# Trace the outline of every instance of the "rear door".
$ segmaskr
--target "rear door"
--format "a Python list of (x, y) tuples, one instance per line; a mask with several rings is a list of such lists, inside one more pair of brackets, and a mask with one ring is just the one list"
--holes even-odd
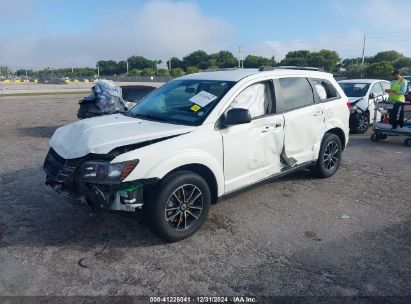
[(270, 176), (281, 171), (282, 163), (281, 165), (280, 157), (283, 146), (284, 132), (283, 134), (284, 120), (283, 115), (279, 115), (273, 114), (274, 103), (273, 100), (274, 94), (272, 81), (265, 81), (250, 85), (237, 95), (227, 110), (231, 108), (244, 108), (250, 111), (252, 119), (251, 123), (230, 126), (220, 130), (223, 138), (224, 154), (224, 162), (225, 192), (227, 193), (265, 179)]
[(308, 79), (304, 77), (286, 77), (278, 79), (275, 83), (279, 90), (281, 98), (277, 103), (277, 111), (283, 114), (285, 119), (284, 134), (285, 132), (284, 145), (285, 153), (288, 158), (293, 158), (298, 165), (316, 159), (319, 148), (325, 129), (323, 104), (314, 102), (314, 95), (312, 86)]

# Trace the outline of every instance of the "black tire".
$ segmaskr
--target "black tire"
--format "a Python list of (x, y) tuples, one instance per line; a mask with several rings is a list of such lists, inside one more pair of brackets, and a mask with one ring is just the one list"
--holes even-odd
[(371, 141), (374, 142), (379, 142), (380, 138), (379, 137), (376, 133), (373, 133), (370, 138)]
[(342, 153), (342, 146), (340, 138), (334, 134), (326, 133), (323, 139), (320, 150), (316, 165), (312, 168), (312, 172), (317, 176), (323, 178), (327, 178), (332, 176), (337, 171), (341, 161)]
[[(168, 241), (175, 242), (186, 238), (192, 235), (201, 227), (207, 216), (211, 202), (211, 193), (207, 182), (199, 175), (190, 171), (181, 171), (170, 174), (162, 181), (155, 191), (152, 192), (147, 203), (144, 207), (147, 219), (151, 227), (159, 236)], [(198, 198), (193, 200), (196, 196), (200, 195)], [(166, 208), (170, 209), (167, 212)]]
[(404, 140), (404, 145), (408, 147), (411, 147), (411, 138), (408, 138)]
[(357, 118), (356, 125), (354, 128), (354, 133), (359, 134), (365, 133), (367, 131), (370, 124), (370, 118), (368, 113), (366, 112), (361, 112), (363, 113), (359, 114)]
[(378, 134), (379, 141), (380, 140), (384, 140), (388, 138), (388, 135), (383, 133), (382, 133)]

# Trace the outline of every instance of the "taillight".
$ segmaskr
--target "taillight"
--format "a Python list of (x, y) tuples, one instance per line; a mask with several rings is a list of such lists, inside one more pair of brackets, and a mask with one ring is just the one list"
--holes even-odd
[(349, 98), (347, 101), (347, 106), (349, 110), (351, 105)]

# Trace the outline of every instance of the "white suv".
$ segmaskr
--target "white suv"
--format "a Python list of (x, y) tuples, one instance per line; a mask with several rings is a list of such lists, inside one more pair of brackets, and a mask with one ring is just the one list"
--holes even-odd
[(129, 112), (81, 120), (57, 129), (50, 141), (51, 148), (45, 160), (46, 183), (72, 200), (97, 208), (131, 211), (142, 209), (156, 232), (165, 239), (174, 241), (186, 238), (200, 228), (207, 216), (210, 204), (225, 196), (261, 182), (271, 180), (308, 167), (319, 176), (328, 177), (334, 174), (339, 166), (343, 150), (348, 140), (349, 101), (331, 74), (310, 70), (272, 68), (268, 70), (243, 69), (192, 74), (174, 80), (162, 86), (143, 99)]

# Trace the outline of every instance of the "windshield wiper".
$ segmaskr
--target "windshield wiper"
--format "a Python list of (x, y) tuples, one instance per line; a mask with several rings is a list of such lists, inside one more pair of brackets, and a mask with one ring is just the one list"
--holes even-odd
[(133, 114), (133, 118), (134, 117), (145, 119), (156, 121), (164, 122), (169, 123), (175, 123), (177, 122), (168, 119), (156, 116), (152, 114), (144, 114), (146, 115), (138, 114)]

